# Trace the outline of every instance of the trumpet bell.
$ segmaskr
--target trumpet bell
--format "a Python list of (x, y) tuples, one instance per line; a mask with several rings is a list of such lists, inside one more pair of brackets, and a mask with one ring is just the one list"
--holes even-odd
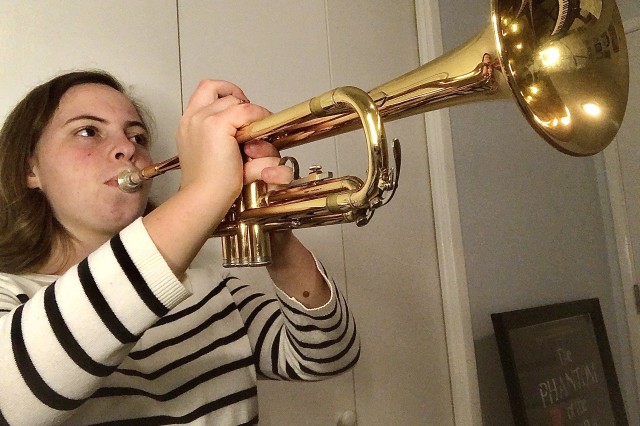
[(611, 0), (493, 0), (491, 23), (501, 69), (520, 108), (529, 122), (540, 135), (562, 152), (579, 156), (595, 154), (605, 148), (617, 133), (625, 113), (629, 87), (629, 69), (627, 49), (622, 22), (615, 2)]

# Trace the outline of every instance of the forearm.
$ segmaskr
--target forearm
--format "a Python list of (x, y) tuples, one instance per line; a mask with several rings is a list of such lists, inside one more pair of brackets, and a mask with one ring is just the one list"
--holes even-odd
[(358, 361), (360, 346), (353, 315), (336, 285), (327, 276), (327, 285), (331, 287), (332, 297), (325, 305), (314, 309), (306, 309), (298, 302), (289, 298), (283, 291), (276, 291), (277, 301), (264, 294), (256, 293), (254, 286), (244, 284), (239, 280), (231, 280), (228, 284), (247, 328), (250, 341), (255, 353), (258, 371), (261, 375), (274, 379), (302, 380), (313, 381), (337, 375), (351, 368)]
[(155, 245), (175, 275), (181, 278), (184, 273), (213, 231), (225, 216), (232, 201), (215, 194), (208, 195), (191, 188), (186, 188), (179, 191), (148, 215), (143, 218), (143, 223)]
[(331, 297), (331, 291), (317, 267), (314, 257), (290, 231), (276, 232), (271, 234), (272, 256), (272, 264), (267, 267), (270, 277), (278, 287), (289, 296), (294, 298), (308, 308), (315, 308), (325, 305)]
[[(9, 424), (58, 424), (73, 414), (116, 368), (128, 354), (140, 335), (169, 310), (190, 294), (176, 279), (153, 246), (140, 223), (135, 223), (62, 276), (53, 284), (41, 289), (26, 302), (0, 318), (0, 364), (4, 372), (0, 375), (0, 411)], [(0, 286), (0, 293), (19, 294), (8, 281)], [(11, 297), (2, 297), (2, 301), (10, 301)]]

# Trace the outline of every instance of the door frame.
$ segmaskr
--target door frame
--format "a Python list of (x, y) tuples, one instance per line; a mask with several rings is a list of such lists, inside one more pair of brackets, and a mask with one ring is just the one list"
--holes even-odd
[[(455, 173), (451, 127), (448, 109), (441, 109), (424, 114), (427, 138), (427, 148), (437, 248), (449, 371), (454, 424), (462, 426), (482, 426), (482, 420), (469, 298)], [(442, 34), (438, 0), (415, 0), (420, 63), (423, 64), (442, 55), (443, 51)]]
[[(625, 199), (625, 193), (620, 160), (620, 155), (616, 138), (612, 143), (603, 151), (604, 169), (604, 175), (606, 179), (615, 238), (615, 249), (617, 253), (617, 266), (619, 270), (619, 279), (613, 282), (619, 282), (621, 288), (617, 292), (621, 297), (614, 298), (614, 302), (619, 306), (624, 314), (618, 325), (622, 335), (628, 335), (634, 374), (636, 395), (640, 390), (640, 312), (637, 311), (633, 285), (640, 283), (636, 272), (638, 269), (635, 263), (629, 227), (629, 216)], [(640, 32), (640, 16), (624, 21), (625, 35)]]

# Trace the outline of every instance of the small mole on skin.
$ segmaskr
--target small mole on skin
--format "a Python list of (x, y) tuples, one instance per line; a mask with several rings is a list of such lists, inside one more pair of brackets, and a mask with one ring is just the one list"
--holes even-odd
[(304, 291), (303, 293), (303, 297), (308, 298), (310, 294), (309, 291)]

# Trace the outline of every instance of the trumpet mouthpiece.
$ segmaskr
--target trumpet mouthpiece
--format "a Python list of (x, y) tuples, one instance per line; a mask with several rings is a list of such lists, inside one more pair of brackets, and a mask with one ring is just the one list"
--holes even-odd
[(129, 193), (134, 192), (140, 189), (142, 185), (142, 181), (140, 171), (135, 169), (126, 169), (119, 173), (117, 178), (119, 188), (123, 191)]

